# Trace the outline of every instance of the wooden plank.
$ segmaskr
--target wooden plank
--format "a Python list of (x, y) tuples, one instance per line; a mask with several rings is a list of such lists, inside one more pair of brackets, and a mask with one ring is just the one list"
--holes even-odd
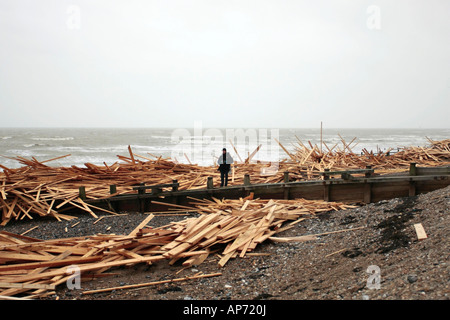
[[(80, 203), (85, 209), (85, 211), (86, 211), (91, 214), (94, 218), (98, 218), (98, 217), (88, 206), (81, 198), (78, 198), (76, 201)], [(72, 201), (71, 203), (73, 203)]]
[(197, 251), (191, 251), (182, 253), (177, 256), (177, 258), (194, 257), (192, 256), (203, 255), (208, 254), (209, 252), (205, 250), (199, 250)]
[[(141, 259), (127, 259), (116, 261), (102, 262), (91, 264), (84, 265), (80, 266), (80, 272), (92, 271), (100, 269), (109, 268), (140, 263), (151, 262), (164, 259), (164, 257), (160, 255), (145, 257)], [(50, 278), (55, 276), (64, 275), (66, 274), (66, 268), (61, 268), (61, 269), (49, 271), (38, 274), (29, 275), (18, 277), (17, 282), (23, 282), (40, 279)]]
[(234, 239), (236, 235), (237, 236), (244, 232), (249, 227), (243, 224), (239, 224), (239, 220), (237, 220), (232, 224), (229, 226), (233, 225), (233, 227), (228, 228), (224, 228), (221, 232), (217, 234), (217, 238), (221, 240), (228, 239)]
[(188, 267), (194, 265), (198, 265), (202, 263), (206, 260), (209, 255), (209, 250), (206, 250), (206, 253), (201, 254), (197, 256), (194, 256), (188, 259), (184, 262), (182, 263), (183, 267)]
[(143, 256), (140, 255), (133, 252), (132, 251), (121, 248), (122, 249), (115, 249), (111, 251), (116, 252), (128, 258), (143, 259)]
[[(191, 236), (196, 234), (205, 228), (207, 228), (209, 224), (215, 221), (219, 218), (220, 214), (210, 214), (206, 216), (201, 216), (198, 220), (196, 219), (191, 220), (193, 224), (192, 228), (190, 229), (189, 233), (181, 235), (174, 240), (180, 241), (183, 241)], [(199, 223), (195, 222), (199, 221)]]
[(4, 300), (19, 301), (23, 301), (28, 300), (26, 301), (32, 300), (34, 299), (29, 298), (17, 297), (13, 297), (2, 295), (0, 295), (0, 300)]
[(2, 200), (6, 200), (7, 199), (6, 194), (4, 190), (5, 188), (6, 180), (3, 180), (2, 185), (0, 189), (0, 192), (2, 196)]
[(227, 254), (223, 255), (219, 262), (218, 263), (219, 266), (222, 267), (227, 263), (229, 259), (233, 256), (234, 252), (235, 251), (232, 251)]
[[(29, 290), (27, 289), (12, 288), (4, 290), (0, 293), (3, 295), (12, 295), (19, 294), (23, 292)], [(29, 270), (28, 276), (33, 275), (37, 275), (46, 270), (49, 267), (40, 267), (42, 268), (37, 268), (30, 271)], [(58, 260), (62, 260), (69, 256), (71, 254), (69, 250), (57, 256), (52, 259), (54, 261)], [(39, 278), (38, 278), (34, 280), (39, 280)], [(22, 282), (20, 281), (15, 281), (18, 282)]]
[(225, 249), (223, 253), (225, 255), (236, 250), (248, 241), (251, 240), (256, 228), (255, 229), (255, 225), (251, 224), (244, 233), (241, 233), (234, 241), (230, 247)]
[(327, 232), (316, 234), (308, 235), (293, 237), (283, 237), (285, 238), (270, 237), (269, 239), (273, 241), (280, 242), (294, 242), (298, 241), (315, 240), (313, 237), (332, 234), (337, 233), (352, 231), (357, 230), (364, 228), (365, 228), (365, 226), (361, 226), (361, 227), (352, 228), (339, 230), (335, 231)]
[(244, 204), (240, 209), (240, 211), (242, 211), (246, 210), (247, 206), (250, 204), (250, 200), (246, 200)]
[(58, 260), (50, 259), (49, 261), (18, 264), (0, 266), (0, 274), (6, 271), (15, 270), (26, 270), (47, 267), (58, 267), (66, 265), (88, 263), (101, 260), (103, 258), (100, 256), (92, 256), (94, 257), (80, 258), (71, 258), (62, 260)]
[[(6, 231), (0, 231), (0, 234), (6, 235), (14, 238), (19, 239), (25, 242), (38, 242), (43, 240), (41, 240), (36, 238), (28, 237), (30, 236), (25, 236), (22, 234), (16, 234)], [(0, 250), (2, 250), (5, 248), (0, 247)]]
[(422, 224), (420, 223), (416, 223), (418, 224), (414, 224), (414, 226), (418, 239), (418, 240), (422, 240), (427, 238), (428, 237), (426, 233)]
[(162, 255), (165, 257), (167, 257), (172, 258), (180, 254), (192, 246), (191, 244), (182, 242), (174, 248), (167, 252)]
[(52, 259), (52, 257), (36, 254), (30, 254), (32, 253), (26, 254), (17, 253), (5, 252), (0, 252), (0, 259), (10, 260), (14, 261), (15, 260), (21, 260), (42, 261), (48, 261)]
[(299, 242), (308, 241), (317, 240), (317, 236), (313, 235), (303, 235), (305, 236), (289, 237), (269, 237), (268, 239), (273, 241), (276, 242), (286, 243), (287, 242)]
[(187, 206), (178, 205), (170, 203), (163, 202), (152, 200), (151, 199), (151, 203), (156, 204), (158, 204), (168, 206), (179, 208), (187, 209), (193, 211), (197, 210), (196, 209), (195, 207), (191, 207)]
[(23, 235), (24, 235), (39, 227), (40, 226), (35, 226), (22, 233), (20, 234)]
[(15, 206), (18, 200), (18, 197), (16, 196), (13, 201), (13, 202), (10, 207), (5, 217), (5, 219), (9, 219), (13, 213), (14, 209)]
[(130, 232), (128, 236), (132, 237), (137, 235), (137, 233), (149, 223), (154, 217), (154, 216), (155, 215), (151, 214), (143, 220), (134, 230)]
[(203, 237), (207, 237), (212, 235), (211, 234), (217, 233), (220, 229), (219, 228), (220, 221), (216, 223), (211, 225), (204, 229), (203, 230), (192, 237), (188, 238), (185, 240), (184, 241), (191, 244), (195, 244), (200, 241)]
[(223, 274), (221, 273), (213, 273), (211, 274), (199, 275), (195, 276), (180, 278), (168, 280), (158, 281), (146, 283), (142, 283), (130, 285), (115, 287), (100, 289), (85, 291), (81, 293), (85, 295), (96, 293), (106, 292), (116, 290), (125, 289), (138, 288), (143, 287), (163, 284), (183, 281), (203, 278), (219, 276)]
[(14, 283), (0, 282), (0, 288), (9, 288), (28, 289), (38, 289), (53, 290), (55, 289), (55, 285), (49, 284), (29, 283)]

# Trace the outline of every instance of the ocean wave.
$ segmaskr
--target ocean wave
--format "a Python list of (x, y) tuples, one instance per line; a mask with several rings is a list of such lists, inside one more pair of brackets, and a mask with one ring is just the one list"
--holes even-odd
[(26, 144), (22, 145), (26, 148), (35, 147), (43, 146), (47, 146), (45, 144), (41, 144), (35, 143), (33, 144)]
[(36, 138), (31, 138), (32, 140), (45, 141), (59, 141), (74, 140), (74, 137), (47, 137), (43, 138), (39, 137), (34, 137)]
[(165, 140), (170, 140), (171, 138), (171, 136), (169, 135), (150, 135), (150, 138)]
[(3, 140), (11, 139), (13, 137), (9, 136), (5, 136), (5, 137), (0, 138)]
[[(152, 151), (152, 152), (157, 151), (170, 151), (173, 147), (170, 145), (151, 145), (147, 146), (143, 145), (131, 145), (131, 149), (134, 150), (138, 150), (139, 152)], [(126, 146), (125, 148), (124, 148), (120, 150), (128, 151)]]
[(40, 156), (40, 154), (36, 154), (31, 150), (15, 149), (11, 149), (13, 150), (8, 150), (8, 154), (9, 154), (12, 156), (18, 156), (27, 157), (36, 156)]

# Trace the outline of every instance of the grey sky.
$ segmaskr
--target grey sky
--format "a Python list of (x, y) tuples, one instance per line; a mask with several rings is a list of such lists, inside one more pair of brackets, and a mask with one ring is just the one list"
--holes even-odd
[(93, 1), (1, 0), (0, 5), (0, 127), (28, 126), (91, 127), (192, 127), (195, 121), (202, 121), (204, 127), (319, 127), (322, 120), (325, 127), (367, 127), (448, 128), (450, 115), (450, 1), (355, 1), (246, 0), (232, 1), (207, 0), (199, 1), (176, 0), (156, 1)]

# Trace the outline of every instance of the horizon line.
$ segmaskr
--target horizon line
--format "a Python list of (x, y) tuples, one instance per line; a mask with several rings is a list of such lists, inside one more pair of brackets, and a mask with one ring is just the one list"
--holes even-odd
[[(168, 129), (195, 128), (195, 126), (135, 126), (85, 126), (87, 127), (79, 126), (10, 126), (4, 127), (0, 126), (0, 130), (3, 129)], [(333, 127), (326, 127), (322, 126), (322, 130), (331, 129), (346, 129), (369, 130), (382, 130), (386, 129), (405, 130), (450, 130), (450, 128), (440, 127)], [(316, 129), (320, 130), (321, 127), (267, 127), (263, 126), (259, 127), (254, 126), (246, 127), (235, 127), (209, 126), (203, 127), (202, 125), (202, 129)]]

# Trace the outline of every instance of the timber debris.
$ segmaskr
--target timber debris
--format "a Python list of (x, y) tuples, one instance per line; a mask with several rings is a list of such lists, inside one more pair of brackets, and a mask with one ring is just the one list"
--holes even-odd
[[(171, 184), (177, 180), (179, 190), (206, 188), (210, 176), (218, 187), (220, 174), (215, 167), (200, 166), (195, 164), (181, 164), (168, 158), (143, 156), (134, 153), (129, 145), (129, 156), (117, 155), (119, 160), (111, 165), (104, 163), (103, 166), (85, 163), (85, 168), (75, 166), (67, 167), (51, 167), (46, 163), (71, 155), (67, 155), (39, 162), (34, 156), (31, 160), (18, 156), (12, 159), (19, 161), (23, 166), (14, 170), (1, 165), (0, 180), (0, 226), (6, 225), (9, 221), (20, 220), (25, 218), (32, 219), (36, 216), (50, 216), (60, 220), (71, 220), (77, 217), (63, 213), (75, 207), (95, 217), (98, 210), (112, 214), (118, 214), (112, 210), (102, 209), (85, 201), (91, 199), (106, 199), (117, 195), (138, 193), (133, 188), (137, 185)], [(309, 142), (305, 144), (297, 138), (298, 144), (294, 153), (289, 152), (278, 140), (279, 145), (287, 154), (289, 158), (280, 161), (276, 172), (272, 172), (272, 162), (250, 162), (261, 145), (243, 161), (235, 164), (229, 185), (244, 185), (246, 176), (251, 176), (252, 183), (278, 183), (283, 181), (285, 172), (289, 172), (289, 181), (301, 181), (324, 178), (321, 174), (325, 170), (334, 170), (363, 169), (370, 166), (382, 174), (407, 170), (411, 162), (430, 167), (450, 164), (450, 139), (439, 141), (429, 139), (430, 147), (406, 147), (391, 155), (392, 150), (375, 154), (364, 149), (361, 155), (352, 151), (354, 139), (349, 144), (341, 137), (342, 146), (338, 144), (330, 147), (323, 141), (320, 147)]]
[[(141, 263), (152, 264), (162, 260), (168, 260), (170, 265), (177, 263), (184, 267), (199, 265), (207, 259), (216, 259), (218, 266), (222, 267), (232, 258), (243, 257), (255, 250), (257, 246), (280, 232), (292, 227), (305, 219), (314, 218), (317, 213), (346, 209), (354, 207), (347, 204), (312, 200), (268, 200), (254, 199), (250, 197), (233, 200), (193, 200), (192, 205), (199, 209), (200, 215), (159, 227), (152, 228), (150, 223), (154, 216), (150, 214), (131, 232), (125, 235), (105, 234), (49, 240), (42, 240), (4, 231), (0, 232), (0, 296), (30, 299), (44, 298), (55, 293), (56, 287), (71, 281), (74, 272), (73, 265), (83, 279), (93, 279), (106, 275), (114, 268), (133, 265)], [(133, 286), (137, 287), (156, 284), (151, 283)], [(183, 281), (180, 278), (172, 281)], [(204, 275), (215, 276), (220, 274)]]

